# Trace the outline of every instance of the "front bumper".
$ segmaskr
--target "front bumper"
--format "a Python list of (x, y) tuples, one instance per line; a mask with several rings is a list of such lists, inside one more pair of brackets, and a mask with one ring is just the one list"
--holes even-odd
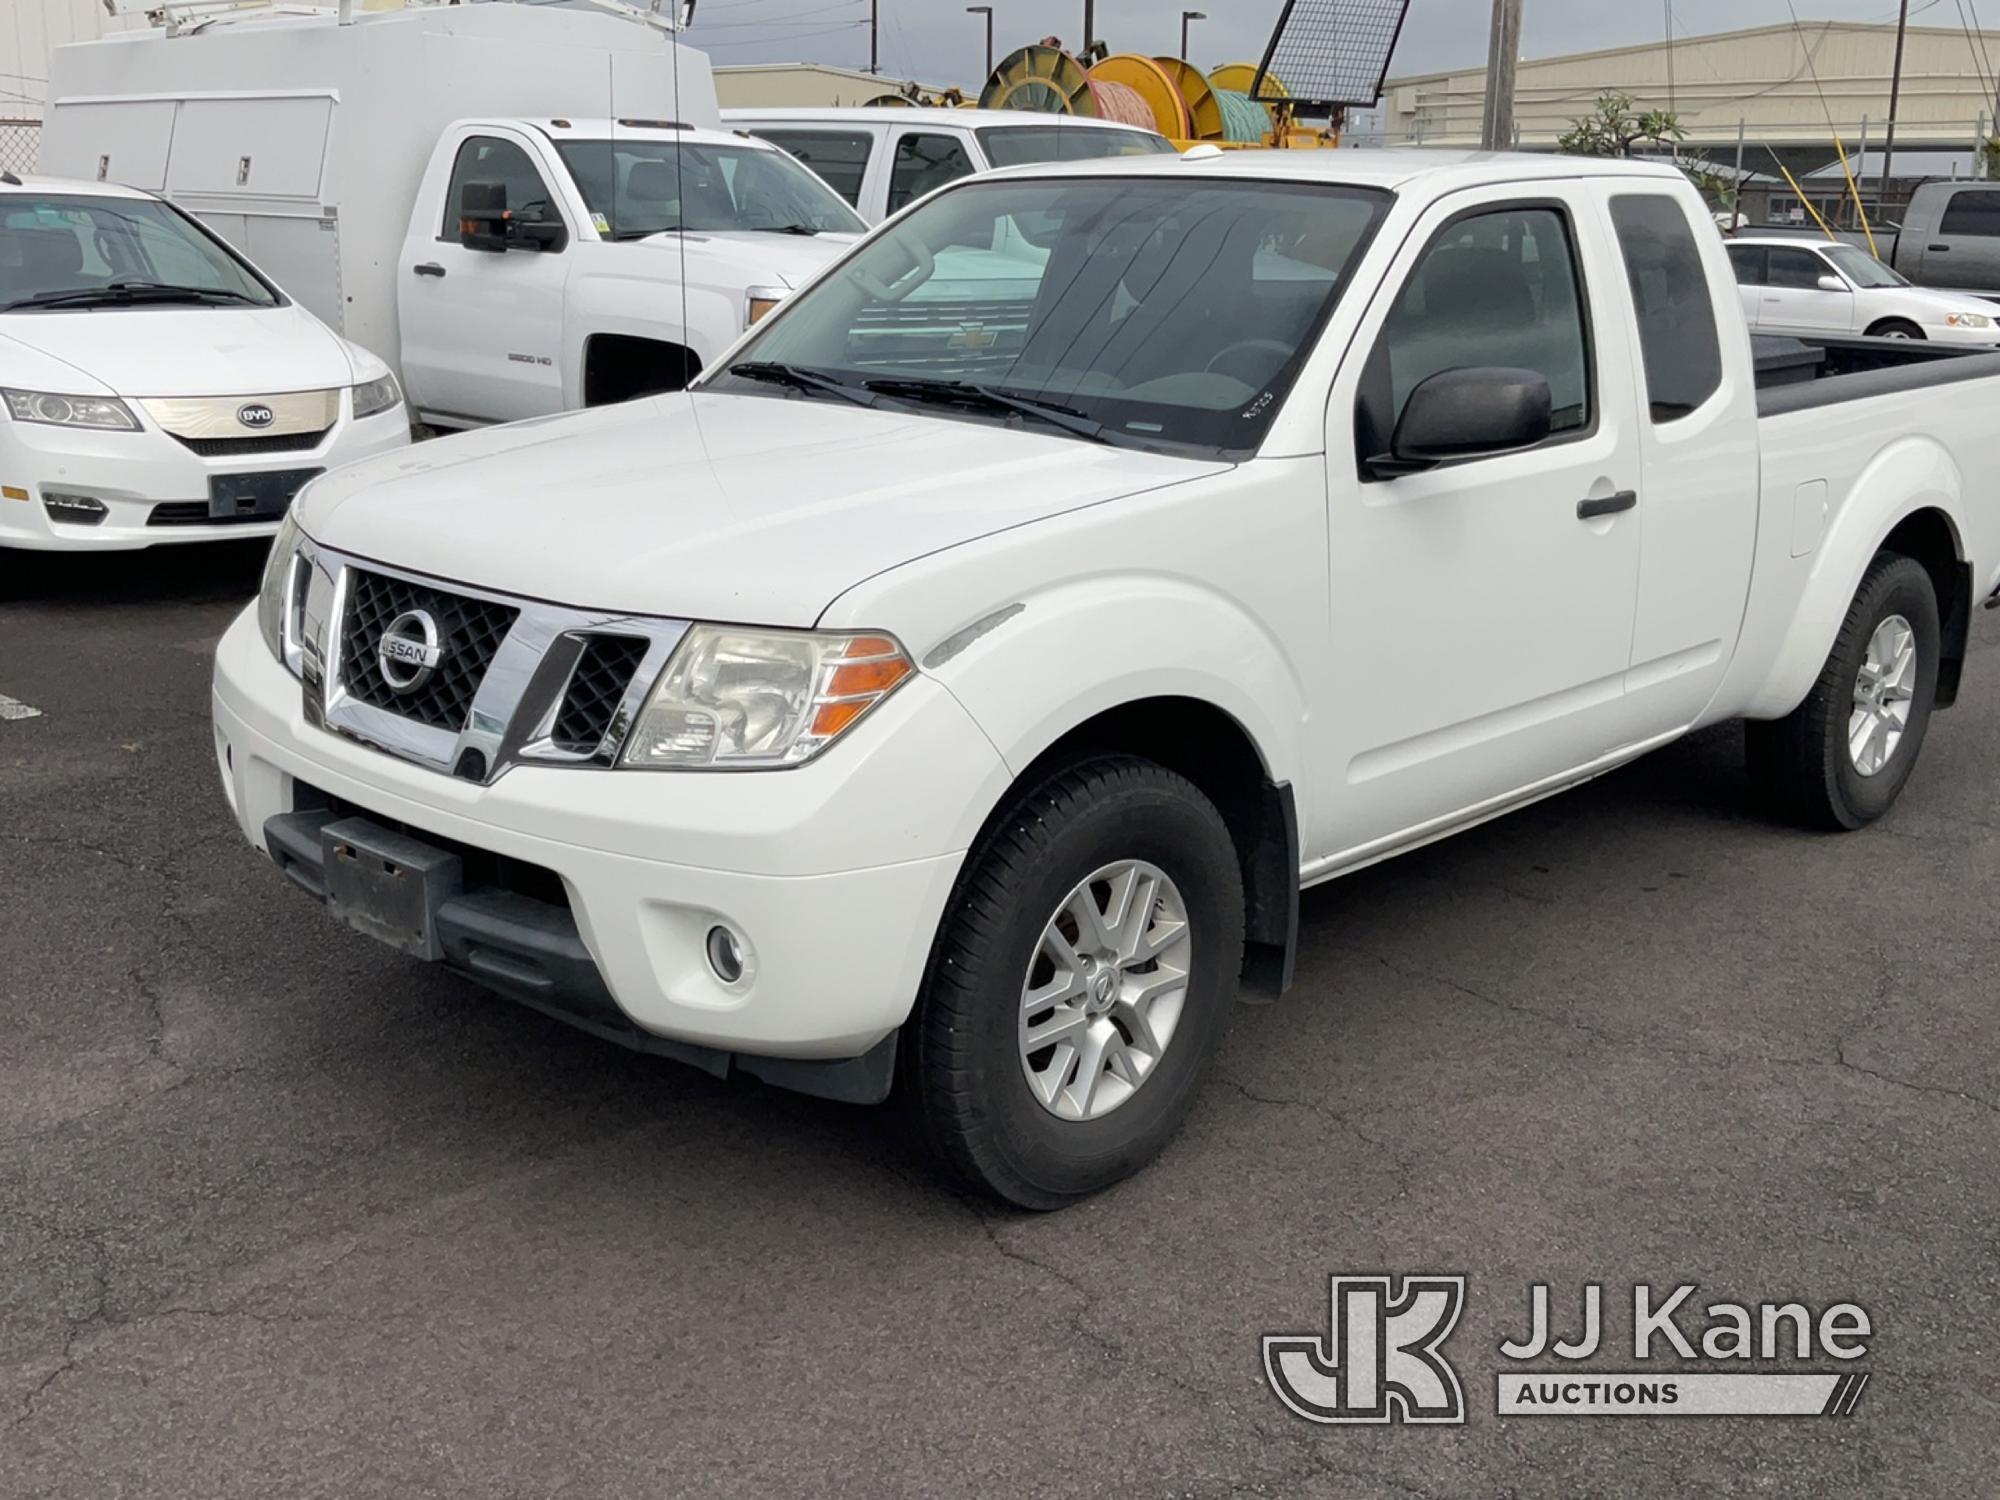
[[(206, 507), (211, 476), (332, 468), (410, 443), (408, 409), (401, 405), (358, 421), (343, 413), (312, 448), (206, 458), (158, 427), (130, 402), (143, 425), (139, 431), (103, 432), (16, 421), (0, 414), (0, 486), (27, 494), (25, 500), (0, 492), (0, 548), (65, 551), (131, 551), (166, 544), (274, 535), (278, 520), (211, 523), (186, 522), (179, 517)], [(44, 505), (46, 492), (91, 498), (104, 506), (107, 514), (89, 525), (66, 521)]]
[[(1008, 782), (1001, 758), (947, 690), (923, 677), (912, 681), (822, 761), (787, 772), (663, 773), (519, 766), (485, 787), (425, 769), (305, 724), (299, 684), (272, 659), (247, 611), (218, 647), (214, 692), (215, 749), (229, 803), (244, 834), (311, 891), (310, 845), (285, 818), (324, 807), (473, 855), (467, 867), (495, 858), (551, 877), (544, 906), (563, 913), (611, 1008), (589, 1005), (590, 974), (562, 957), (560, 921), (548, 964), (522, 966), (516, 938), (550, 921), (549, 911), (511, 908), (521, 923), (485, 932), (489, 963), (472, 956), (482, 940), (444, 941), (444, 961), (488, 985), (620, 1040), (674, 1044), (743, 1058), (838, 1061), (866, 1056), (907, 1019), (973, 830)], [(750, 960), (740, 981), (725, 984), (707, 962), (707, 934), (720, 923), (742, 937)], [(506, 904), (491, 884), (458, 918), (474, 924)]]

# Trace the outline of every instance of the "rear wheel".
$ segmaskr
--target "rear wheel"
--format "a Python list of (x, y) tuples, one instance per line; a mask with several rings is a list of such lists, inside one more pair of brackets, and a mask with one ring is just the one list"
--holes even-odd
[(905, 1037), (905, 1080), (922, 1134), (945, 1170), (957, 1180), (1023, 1208), (1056, 1209), (1130, 1176), (1155, 1155), (1182, 1124), (1227, 1027), (1243, 958), (1244, 900), (1238, 854), (1221, 815), (1194, 784), (1148, 761), (1109, 755), (1062, 768), (1014, 797), (969, 856), (936, 947), (926, 989)]
[(1809, 827), (1849, 831), (1871, 823), (1890, 809), (1912, 773), (1926, 733), (1934, 701), (1942, 649), (1936, 592), (1927, 570), (1910, 558), (1884, 552), (1877, 556), (1863, 580), (1823, 670), (1805, 701), (1783, 720), (1746, 725), (1746, 745), (1753, 786), (1760, 803), (1776, 814)]

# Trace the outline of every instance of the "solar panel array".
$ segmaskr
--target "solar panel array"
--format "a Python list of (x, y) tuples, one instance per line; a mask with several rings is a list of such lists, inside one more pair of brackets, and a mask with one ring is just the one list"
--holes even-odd
[(1310, 108), (1371, 108), (1379, 101), (1381, 87), (1411, 0), (1285, 0), (1253, 90), (1256, 100), (1270, 105), (1288, 100)]

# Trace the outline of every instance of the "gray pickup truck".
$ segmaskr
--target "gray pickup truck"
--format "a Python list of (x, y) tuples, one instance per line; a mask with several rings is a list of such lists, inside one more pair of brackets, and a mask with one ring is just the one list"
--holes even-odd
[[(2000, 182), (1942, 181), (1921, 185), (1913, 195), (1900, 230), (1886, 256), (1894, 268), (1920, 286), (1959, 289), (2000, 300)], [(1882, 235), (1877, 231), (1877, 245), (1881, 247)]]

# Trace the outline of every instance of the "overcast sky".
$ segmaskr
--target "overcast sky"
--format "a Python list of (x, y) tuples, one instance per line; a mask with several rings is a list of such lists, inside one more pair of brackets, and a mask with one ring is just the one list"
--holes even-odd
[[(689, 41), (710, 50), (715, 62), (809, 61), (867, 66), (869, 0), (701, 0)], [(1190, 52), (1201, 67), (1260, 57), (1281, 0), (1097, 0), (1097, 30), (1116, 50), (1161, 54), (1177, 52), (1181, 9), (1202, 8), (1212, 19), (1194, 24)], [(983, 69), (982, 20), (964, 13), (963, 0), (881, 0), (882, 70), (935, 85), (972, 84)], [(1535, 57), (1660, 39), (1665, 33), (1664, 0), (1524, 0), (1524, 55)], [(1391, 73), (1421, 72), (1484, 62), (1492, 0), (1413, 0)], [(1075, 46), (1082, 31), (1083, 0), (994, 0), (997, 55), (1052, 33)], [(1786, 0), (1672, 0), (1675, 35), (1685, 36), (1789, 21)], [(1894, 20), (1896, 0), (1794, 0), (1801, 19)], [(1913, 21), (1956, 28), (1961, 0), (1913, 0)], [(1988, 0), (1988, 25), (2000, 24), (2000, 0)]]

